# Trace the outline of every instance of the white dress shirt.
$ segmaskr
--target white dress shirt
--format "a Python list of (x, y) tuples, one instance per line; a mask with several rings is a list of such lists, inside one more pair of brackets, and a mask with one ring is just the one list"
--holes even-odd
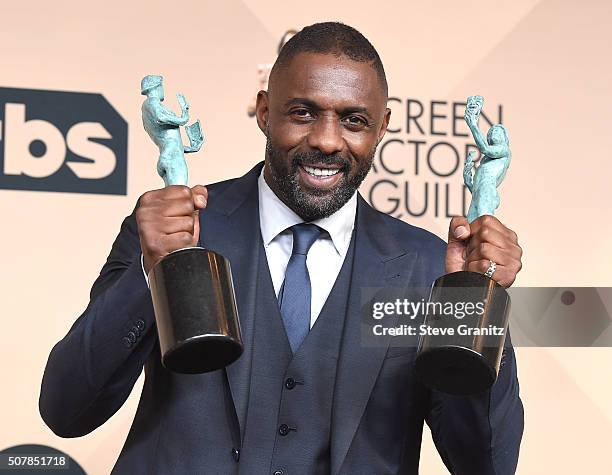
[[(356, 192), (344, 206), (327, 218), (319, 219), (311, 222), (328, 232), (321, 234), (309, 250), (307, 257), (307, 266), (311, 283), (311, 305), (310, 328), (312, 328), (326, 301), (337, 278), (347, 253), (355, 222), (357, 203)], [(274, 290), (277, 297), (283, 282), (287, 265), (292, 252), (293, 236), (290, 227), (304, 221), (278, 198), (265, 181), (262, 168), (258, 181), (260, 228)], [(145, 271), (141, 255), (141, 263), (145, 279), (148, 285), (148, 277)]]
[[(310, 329), (313, 326), (325, 303), (338, 276), (348, 250), (355, 222), (357, 203), (356, 192), (343, 207), (329, 217), (311, 222), (328, 232), (321, 234), (309, 250), (307, 257), (307, 266), (311, 283), (311, 308)], [(286, 268), (292, 252), (293, 236), (290, 227), (304, 221), (278, 198), (265, 181), (262, 168), (258, 181), (260, 228), (274, 289), (277, 297), (284, 280)]]

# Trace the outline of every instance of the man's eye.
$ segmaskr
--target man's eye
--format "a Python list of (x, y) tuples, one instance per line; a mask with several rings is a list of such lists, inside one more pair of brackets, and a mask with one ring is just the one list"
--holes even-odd
[(302, 118), (309, 118), (311, 115), (310, 111), (307, 109), (296, 109), (292, 111), (291, 110), (291, 114), (297, 117)]
[(349, 116), (344, 119), (345, 123), (350, 126), (355, 127), (363, 127), (368, 125), (368, 123), (366, 119), (360, 116)]

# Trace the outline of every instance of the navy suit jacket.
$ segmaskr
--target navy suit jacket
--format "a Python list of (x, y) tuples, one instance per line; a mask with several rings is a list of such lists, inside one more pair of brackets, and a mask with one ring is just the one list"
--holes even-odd
[[(261, 242), (259, 227), (257, 179), (262, 166), (261, 162), (243, 177), (209, 185), (208, 208), (200, 213), (201, 231), (200, 245), (226, 256), (231, 262), (245, 351), (238, 361), (224, 370), (200, 375), (182, 375), (169, 372), (161, 364), (151, 298), (141, 268), (138, 232), (134, 214), (125, 219), (109, 256), (91, 290), (91, 302), (66, 335), (52, 350), (43, 377), (39, 406), (44, 421), (60, 437), (78, 437), (89, 433), (109, 419), (125, 402), (144, 366), (145, 381), (136, 416), (113, 473), (135, 474), (254, 473), (236, 461), (247, 413), (251, 363), (257, 255)], [(331, 470), (333, 474), (417, 473), (423, 422), (429, 423), (437, 449), (450, 472), (458, 474), (514, 474), (523, 430), (523, 417), (513, 349), (509, 344), (505, 350), (498, 379), (490, 391), (471, 397), (450, 396), (424, 388), (414, 375), (415, 348), (399, 348), (382, 345), (373, 348), (363, 347), (360, 332), (360, 288), (396, 286), (427, 287), (444, 272), (445, 242), (428, 232), (374, 210), (359, 195), (355, 231), (355, 256), (347, 314), (336, 375), (331, 426)], [(130, 343), (129, 332), (136, 334), (136, 342)]]

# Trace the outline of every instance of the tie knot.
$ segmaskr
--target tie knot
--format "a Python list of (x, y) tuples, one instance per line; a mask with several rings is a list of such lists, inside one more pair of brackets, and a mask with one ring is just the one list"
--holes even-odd
[(322, 231), (319, 227), (313, 224), (305, 223), (301, 223), (290, 227), (293, 234), (293, 247), (292, 254), (298, 254), (307, 255), (310, 248), (318, 238)]

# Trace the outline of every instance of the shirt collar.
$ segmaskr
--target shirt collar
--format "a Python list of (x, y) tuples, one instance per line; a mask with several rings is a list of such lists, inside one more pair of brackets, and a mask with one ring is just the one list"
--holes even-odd
[[(305, 221), (282, 202), (265, 181), (264, 176), (265, 165), (258, 178), (259, 207), (260, 225), (263, 242), (266, 247), (282, 232), (294, 225)], [(316, 220), (312, 222), (326, 231), (330, 236), (336, 250), (339, 254), (344, 255), (348, 249), (355, 220), (357, 204), (357, 195), (355, 192), (346, 204), (337, 211), (328, 217)]]

